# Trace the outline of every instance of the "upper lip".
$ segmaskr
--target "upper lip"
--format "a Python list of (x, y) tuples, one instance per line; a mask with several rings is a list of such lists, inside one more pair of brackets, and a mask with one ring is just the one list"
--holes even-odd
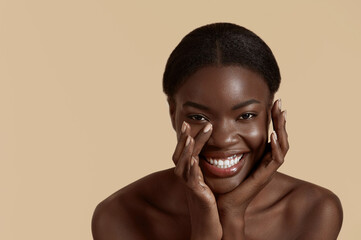
[(245, 153), (246, 153), (246, 151), (238, 150), (230, 150), (228, 151), (223, 151), (205, 152), (201, 152), (201, 155), (207, 158), (214, 158), (219, 159), (231, 157), (235, 155), (241, 155)]

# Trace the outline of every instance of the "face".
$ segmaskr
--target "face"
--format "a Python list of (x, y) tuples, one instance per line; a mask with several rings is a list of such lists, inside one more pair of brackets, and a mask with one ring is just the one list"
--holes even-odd
[(189, 77), (176, 93), (170, 103), (170, 110), (173, 126), (179, 137), (182, 124), (184, 120), (191, 126), (191, 136), (194, 137), (208, 122), (212, 124), (212, 133), (208, 141), (204, 146), (199, 156), (199, 163), (206, 183), (214, 193), (221, 194), (231, 191), (241, 184), (264, 153), (265, 147), (268, 140), (268, 129), (270, 118), (270, 107), (272, 99), (267, 85), (261, 76), (254, 72), (245, 68), (237, 66), (229, 66), (225, 67), (209, 66), (201, 69)]

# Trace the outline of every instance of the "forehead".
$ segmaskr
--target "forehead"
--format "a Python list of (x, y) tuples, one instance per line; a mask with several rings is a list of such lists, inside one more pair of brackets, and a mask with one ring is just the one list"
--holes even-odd
[(176, 103), (183, 103), (187, 101), (193, 101), (198, 103), (221, 108), (229, 105), (233, 105), (243, 101), (254, 99), (266, 105), (269, 103), (270, 97), (270, 93), (267, 85), (263, 78), (258, 74), (246, 68), (235, 66), (223, 66), (219, 67), (215, 66), (210, 66), (202, 68), (188, 78), (183, 85), (179, 88), (174, 97)]

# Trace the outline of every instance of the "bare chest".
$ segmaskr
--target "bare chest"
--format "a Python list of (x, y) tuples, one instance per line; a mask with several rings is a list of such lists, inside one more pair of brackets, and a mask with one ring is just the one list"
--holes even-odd
[(297, 228), (297, 219), (292, 216), (292, 210), (288, 209), (286, 205), (280, 204), (256, 213), (246, 215), (246, 226), (245, 230), (247, 239), (258, 240), (268, 239), (269, 240), (280, 240), (284, 239), (287, 240), (296, 239), (298, 231)]
[[(296, 239), (297, 232), (295, 227), (296, 223), (294, 219), (288, 215), (287, 208), (279, 206), (256, 213), (246, 215), (246, 233), (247, 239), (258, 240), (262, 240), (266, 239), (271, 240), (279, 240), (286, 239), (284, 240)], [(141, 217), (142, 221), (135, 225), (134, 226), (134, 230), (138, 231), (139, 239), (163, 239), (182, 240), (189, 239), (191, 232), (191, 225), (189, 216), (182, 216), (161, 212), (154, 210), (148, 210), (146, 214)]]

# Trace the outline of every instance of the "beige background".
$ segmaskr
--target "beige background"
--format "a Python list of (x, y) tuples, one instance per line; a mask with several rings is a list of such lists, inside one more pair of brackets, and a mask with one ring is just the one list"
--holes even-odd
[(98, 202), (125, 185), (149, 173), (173, 166), (170, 159), (175, 143), (175, 137), (169, 121), (166, 101), (161, 89), (161, 78), (168, 55), (184, 35), (196, 27), (210, 22), (229, 21), (242, 25), (256, 32), (269, 44), (279, 62), (283, 80), (278, 96), (282, 98), (284, 107), (288, 110), (288, 127), (291, 149), (281, 171), (329, 188), (339, 196), (344, 208), (344, 223), (339, 239), (361, 239), (360, 216), (361, 194), (359, 184), (361, 180), (359, 156), (361, 127), (360, 103), (361, 21), (360, 4), (353, 1), (284, 1), (172, 1), (145, 1), (141, 3), (120, 1), (80, 0), (52, 1), (0, 0), (0, 239), (8, 240), (17, 239), (91, 239), (90, 222), (93, 210)]

